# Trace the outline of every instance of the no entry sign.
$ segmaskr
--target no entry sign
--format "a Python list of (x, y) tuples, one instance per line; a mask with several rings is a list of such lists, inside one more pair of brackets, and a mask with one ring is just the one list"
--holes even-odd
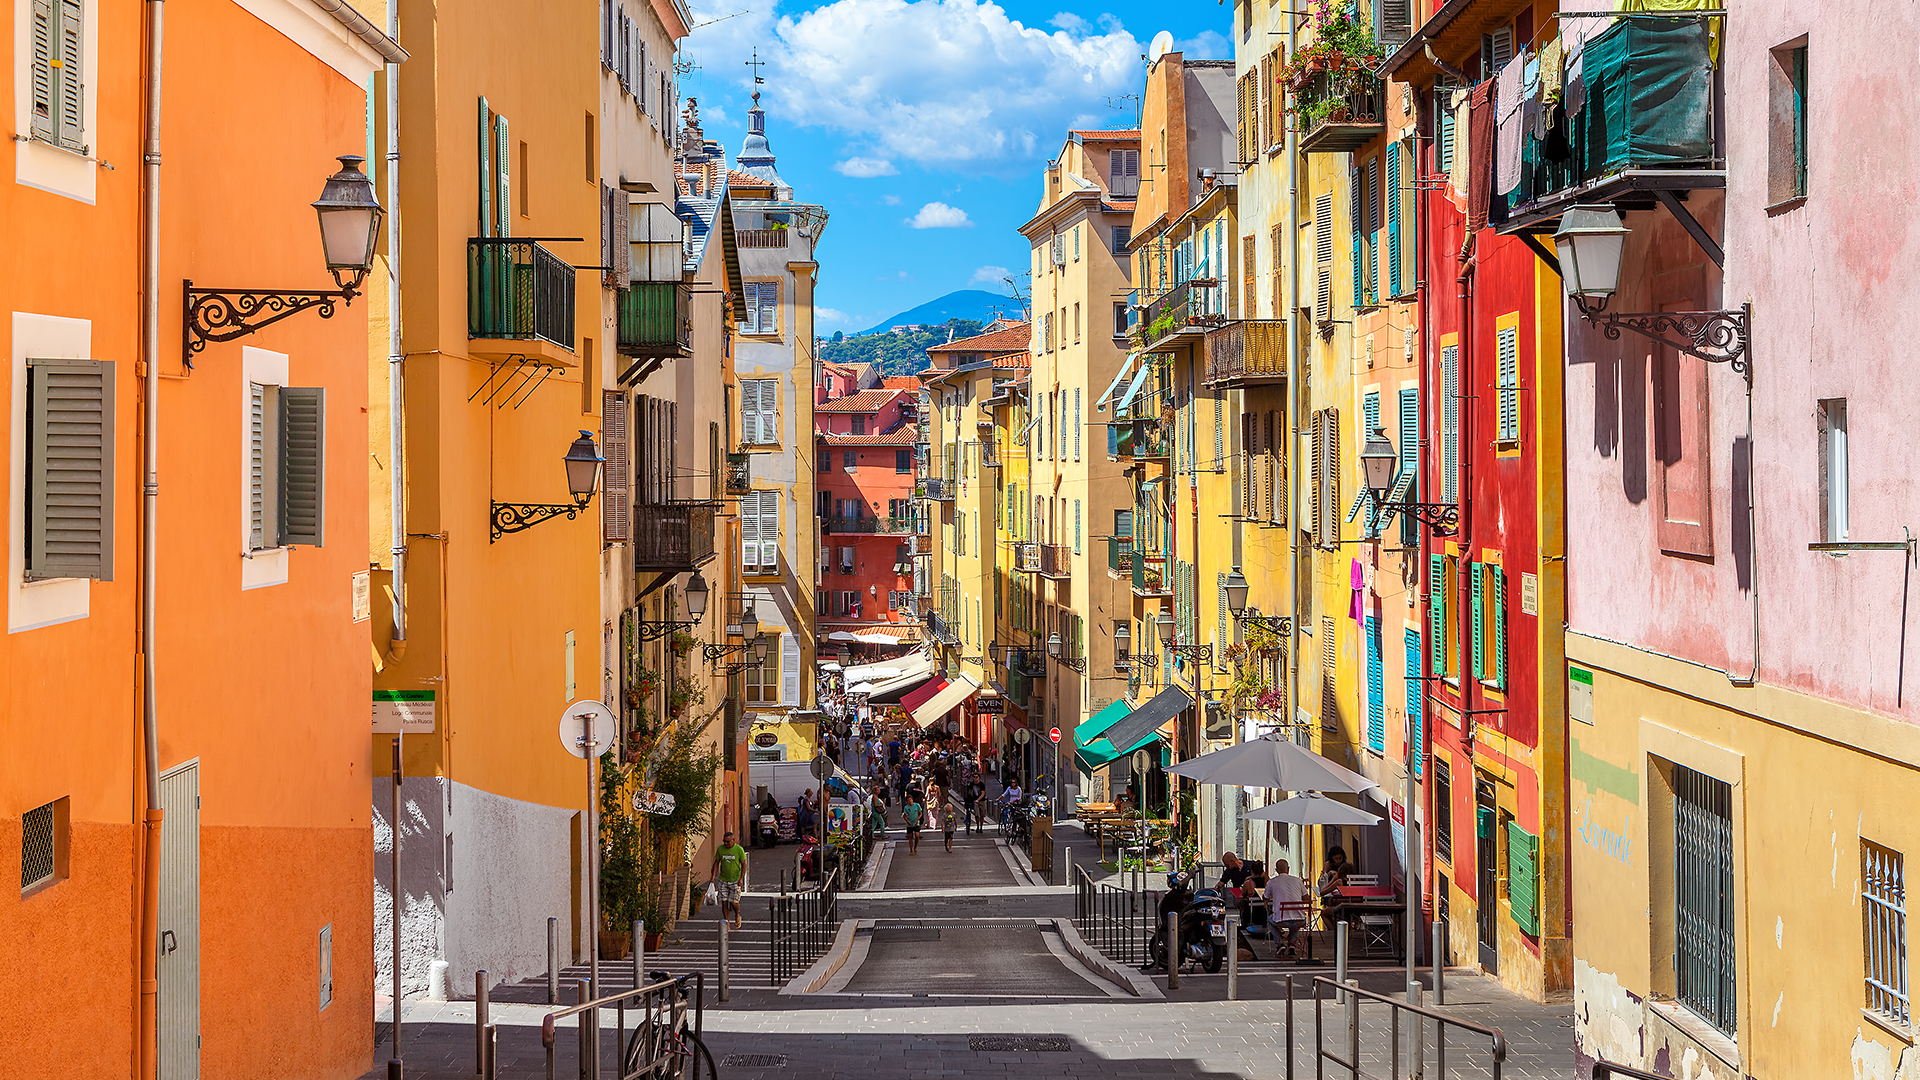
[(1057, 727), (1049, 729), (1048, 736), (1052, 743), (1059, 744), (1062, 738), (1062, 731)]

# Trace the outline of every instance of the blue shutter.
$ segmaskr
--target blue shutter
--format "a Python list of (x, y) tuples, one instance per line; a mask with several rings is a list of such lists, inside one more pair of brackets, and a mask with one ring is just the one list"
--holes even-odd
[(1419, 680), (1422, 671), (1421, 656), (1421, 636), (1419, 630), (1408, 626), (1405, 631), (1405, 685), (1409, 748), (1415, 779), (1421, 778), (1424, 763), (1423, 736), (1423, 683)]
[(1384, 754), (1385, 743), (1384, 692), (1382, 644), (1377, 617), (1368, 614), (1365, 625), (1367, 656), (1367, 746), (1377, 754)]
[[(1403, 387), (1399, 393), (1398, 423), (1399, 429), (1399, 466), (1403, 473), (1415, 474), (1417, 478), (1407, 485), (1405, 498), (1409, 502), (1418, 502), (1417, 477), (1420, 444), (1419, 407), (1420, 393), (1418, 387)], [(1401, 517), (1402, 544), (1411, 547), (1417, 546), (1419, 541), (1418, 523), (1414, 515), (1404, 513)]]
[[(1381, 428), (1381, 405), (1379, 392), (1368, 392), (1363, 399), (1363, 410), (1364, 422), (1363, 429), (1358, 436), (1359, 443), (1363, 448), (1376, 429)], [(1367, 508), (1365, 535), (1370, 538), (1378, 535), (1379, 512), (1368, 489), (1362, 485), (1363, 490), (1358, 493), (1359, 498), (1365, 501)]]

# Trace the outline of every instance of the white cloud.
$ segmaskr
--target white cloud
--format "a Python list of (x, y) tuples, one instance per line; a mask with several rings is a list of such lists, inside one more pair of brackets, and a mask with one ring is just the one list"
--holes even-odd
[(915, 229), (948, 228), (972, 228), (973, 224), (964, 210), (936, 201), (925, 204), (914, 217), (906, 220), (908, 226)]
[(998, 285), (1003, 284), (1005, 280), (1013, 276), (1011, 271), (1004, 267), (992, 265), (980, 266), (970, 278), (971, 283), (980, 283)]
[(889, 206), (900, 205), (901, 201), (900, 197), (896, 194), (887, 194), (882, 197), (882, 203)]
[(834, 323), (845, 324), (851, 321), (847, 314), (839, 310), (826, 307), (816, 306), (814, 312), (816, 321), (820, 323)]
[(890, 160), (883, 158), (875, 158), (854, 156), (837, 163), (833, 167), (837, 173), (854, 178), (870, 178), (897, 175), (898, 171)]

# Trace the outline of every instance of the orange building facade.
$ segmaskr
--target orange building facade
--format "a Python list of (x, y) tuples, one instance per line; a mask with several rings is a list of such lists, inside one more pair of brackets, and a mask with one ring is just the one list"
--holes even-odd
[[(0, 184), (5, 407), (7, 579), (0, 670), (7, 752), (0, 755), (0, 854), (21, 866), (21, 891), (0, 890), (0, 1009), (32, 1021), (7, 1043), (8, 1071), (25, 1076), (261, 1076), (301, 1061), (303, 1076), (354, 1077), (371, 1065), (371, 834), (368, 810), (366, 500), (366, 302), (298, 313), (256, 332), (189, 351), (183, 328), (183, 288), (331, 290), (312, 204), (340, 155), (365, 153), (367, 77), (406, 54), (364, 18), (298, 0), (170, 7), (162, 36), (141, 5), (9, 3), (15, 77), (0, 92), (17, 133)], [(146, 433), (153, 428), (157, 484), (149, 478)]]

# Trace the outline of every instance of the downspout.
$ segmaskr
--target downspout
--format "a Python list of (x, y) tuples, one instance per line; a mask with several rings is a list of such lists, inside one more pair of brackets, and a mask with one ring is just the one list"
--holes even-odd
[[(1296, 124), (1285, 124), (1284, 154), (1287, 170), (1287, 196), (1285, 218), (1287, 272), (1286, 311), (1275, 313), (1292, 327), (1298, 314), (1299, 281), (1298, 232), (1299, 162)], [(1297, 524), (1287, 529), (1288, 614), (1294, 630), (1287, 643), (1288, 683), (1292, 691), (1290, 698), (1298, 716), (1300, 710), (1299, 645), (1301, 635), (1299, 561), (1295, 551), (1299, 530)], [(1296, 500), (1302, 479), (1294, 468), (1300, 460), (1299, 449), (1299, 333), (1290, 331), (1286, 359), (1289, 472), (1295, 472), (1288, 489), (1289, 497)], [(1286, 45), (1288, 57), (1297, 53), (1297, 22), (1289, 13), (1287, 17)], [(1289, 506), (1287, 520), (1293, 523), (1295, 507)]]
[(146, 127), (142, 169), (142, 354), (144, 358), (142, 428), (143, 456), (140, 617), (142, 750), (145, 776), (144, 852), (139, 930), (139, 1078), (146, 1080), (157, 1075), (157, 1041), (158, 873), (163, 814), (159, 801), (158, 729), (155, 656), (156, 628), (157, 516), (159, 487), (158, 392), (160, 383), (159, 280), (158, 238), (160, 223), (161, 103), (164, 0), (146, 0), (148, 58), (145, 79)]
[[(402, 341), (400, 207), (399, 166), (398, 63), (390, 58), (385, 67), (386, 149), (387, 183), (386, 223), (388, 253), (389, 421), (392, 629), (385, 662), (390, 664), (404, 657), (407, 647), (405, 567), (408, 550), (405, 511), (404, 356)], [(387, 36), (397, 43), (399, 35), (398, 0), (387, 0)]]
[[(1460, 486), (1456, 494), (1461, 505), (1461, 553), (1468, 563), (1472, 561), (1474, 525), (1472, 510), (1472, 414), (1466, 403), (1478, 400), (1477, 394), (1465, 394), (1464, 389), (1470, 385), (1474, 279), (1478, 261), (1476, 233), (1469, 231), (1459, 254), (1461, 269), (1457, 277), (1457, 296), (1460, 303), (1460, 338), (1455, 387), (1456, 407), (1459, 422), (1456, 436), (1461, 472)], [(1463, 737), (1467, 735), (1476, 708), (1484, 705), (1485, 697), (1477, 679), (1467, 674), (1466, 669), (1470, 662), (1466, 654), (1474, 613), (1468, 600), (1471, 588), (1465, 573), (1456, 575), (1456, 592), (1453, 598), (1456, 625), (1462, 645), (1462, 671), (1460, 675), (1461, 725)], [(1476, 896), (1476, 904), (1485, 901)]]

